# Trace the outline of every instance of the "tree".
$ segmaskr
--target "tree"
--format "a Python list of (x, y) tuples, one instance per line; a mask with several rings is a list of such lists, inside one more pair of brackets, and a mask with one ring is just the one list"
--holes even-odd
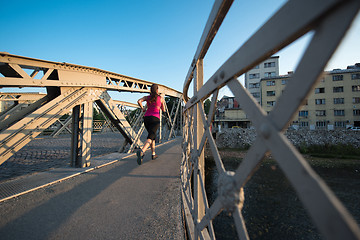
[(104, 120), (104, 118), (102, 114), (95, 108), (93, 108), (93, 120)]
[(206, 115), (210, 114), (209, 113), (210, 108), (211, 104), (211, 101), (208, 99), (207, 98), (204, 102), (204, 110)]

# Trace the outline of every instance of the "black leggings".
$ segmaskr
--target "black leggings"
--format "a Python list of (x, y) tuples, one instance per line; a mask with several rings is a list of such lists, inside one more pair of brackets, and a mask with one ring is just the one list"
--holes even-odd
[(147, 140), (148, 139), (155, 140), (156, 136), (156, 133), (160, 125), (160, 119), (154, 116), (145, 116), (144, 119), (144, 123), (145, 127), (148, 132)]

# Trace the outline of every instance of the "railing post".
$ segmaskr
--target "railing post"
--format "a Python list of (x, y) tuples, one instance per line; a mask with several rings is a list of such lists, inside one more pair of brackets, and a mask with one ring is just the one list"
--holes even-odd
[[(197, 216), (197, 220), (200, 220), (204, 216), (205, 212), (205, 208), (202, 193), (202, 189), (201, 191), (202, 186), (199, 179), (200, 178), (199, 174), (202, 174), (202, 179), (205, 179), (204, 168), (205, 163), (204, 158), (204, 151), (202, 150), (198, 153), (195, 151), (199, 156), (198, 159), (197, 166), (195, 166), (194, 177), (194, 186), (195, 190), (194, 193), (195, 209)], [(204, 128), (202, 120), (201, 113), (199, 105), (204, 103), (200, 100), (198, 104), (194, 108), (194, 135), (195, 133), (194, 142), (194, 149), (197, 150), (199, 146), (204, 133)], [(194, 80), (194, 96), (198, 91), (203, 85), (203, 59), (200, 59), (196, 65), (196, 72)]]

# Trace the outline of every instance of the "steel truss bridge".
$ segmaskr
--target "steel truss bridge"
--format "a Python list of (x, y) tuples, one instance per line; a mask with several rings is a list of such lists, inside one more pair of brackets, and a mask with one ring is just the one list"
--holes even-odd
[[(139, 110), (129, 122), (125, 117), (124, 107), (139, 107), (135, 104), (112, 99), (107, 91), (149, 93), (153, 83), (146, 81), (94, 68), (65, 63), (52, 62), (25, 57), (12, 55), (7, 53), (0, 53), (0, 87), (46, 87), (47, 94), (15, 93), (0, 93), (0, 101), (14, 101), (11, 108), (1, 113), (0, 131), (0, 165), (24, 146), (57, 121), (62, 124), (53, 134), (55, 136), (66, 129), (72, 133), (71, 156), (72, 166), (81, 167), (88, 167), (90, 163), (91, 135), (93, 124), (93, 105), (100, 109), (109, 125), (118, 130), (125, 139), (120, 151), (130, 152), (144, 145), (139, 138), (144, 130), (142, 114)], [(159, 85), (160, 95), (173, 97), (177, 99), (170, 112), (168, 108), (164, 115), (162, 127), (160, 133), (160, 141), (173, 137), (181, 122), (175, 120), (181, 116), (180, 111), (182, 93), (163, 85)], [(64, 123), (59, 120), (62, 116), (71, 113)]]
[[(239, 239), (249, 239), (242, 212), (245, 197), (243, 188), (255, 172), (265, 155), (271, 152), (296, 191), (299, 197), (319, 231), (327, 239), (360, 239), (359, 226), (321, 178), (316, 174), (301, 155), (283, 134), (289, 123), (302, 105), (311, 90), (320, 78), (323, 70), (343, 38), (360, 8), (360, 0), (329, 0), (323, 1), (301, 0), (291, 0), (287, 2), (205, 82), (203, 74), (204, 57), (233, 2), (232, 0), (216, 0), (213, 7), (186, 77), (182, 93), (162, 85), (160, 87), (161, 94), (177, 98), (177, 103), (163, 115), (167, 116), (162, 128), (169, 130), (167, 135), (162, 134), (160, 139), (170, 139), (178, 127), (177, 123), (181, 122), (183, 138), (182, 145), (181, 186), (182, 201), (188, 235), (189, 239), (216, 239), (212, 221), (224, 210), (230, 213), (234, 220)], [(119, 106), (128, 105), (112, 99), (107, 91), (119, 91), (148, 93), (152, 83), (99, 69), (64, 63), (53, 62), (0, 53), (0, 87), (46, 87), (48, 94), (32, 96), (18, 93), (1, 95), (0, 100), (17, 101), (16, 105), (0, 116), (0, 163), (2, 163), (65, 114), (71, 112), (72, 156), (73, 166), (84, 167), (90, 165), (91, 132), (93, 108), (94, 103), (102, 111), (106, 118), (125, 138), (123, 151), (128, 144), (127, 152), (143, 145), (139, 137), (143, 129), (140, 111), (132, 121), (127, 121)], [(273, 111), (267, 115), (249, 93), (236, 79), (243, 74), (310, 31), (314, 34), (295, 70), (292, 78)], [(234, 172), (226, 171), (210, 129), (213, 118), (219, 91), (223, 86), (228, 86), (257, 130), (257, 139), (251, 147), (242, 162)], [(213, 204), (209, 205), (205, 188), (204, 147), (209, 144), (219, 174), (218, 195)], [(204, 113), (203, 101), (211, 96), (211, 104), (209, 114)], [(189, 95), (189, 86), (193, 83), (193, 93)], [(23, 104), (28, 104), (26, 108), (19, 111)], [(63, 124), (64, 129), (70, 125)]]

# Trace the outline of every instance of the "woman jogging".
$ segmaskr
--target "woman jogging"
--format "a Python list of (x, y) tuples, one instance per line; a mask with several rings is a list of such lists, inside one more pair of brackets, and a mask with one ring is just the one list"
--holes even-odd
[(153, 84), (150, 91), (150, 95), (139, 99), (137, 102), (141, 109), (145, 112), (145, 109), (142, 104), (145, 100), (147, 104), (147, 108), (144, 117), (144, 124), (146, 129), (148, 133), (147, 139), (143, 147), (137, 151), (137, 163), (141, 166), (144, 154), (150, 145), (152, 152), (152, 159), (156, 159), (158, 157), (155, 152), (155, 143), (156, 133), (160, 125), (160, 109), (165, 112), (165, 102), (163, 98), (159, 95), (158, 90), (158, 84)]

